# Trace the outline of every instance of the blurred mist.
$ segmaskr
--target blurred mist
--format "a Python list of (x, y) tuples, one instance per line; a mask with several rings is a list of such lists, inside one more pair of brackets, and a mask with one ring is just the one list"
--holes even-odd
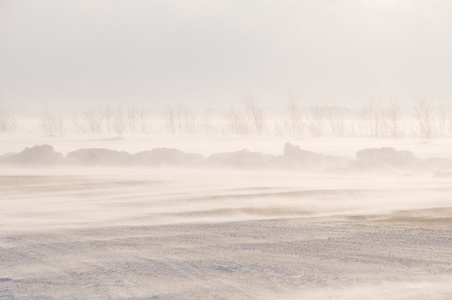
[(452, 59), (452, 2), (444, 0), (421, 1), (389, 0), (372, 1), (368, 0), (298, 1), (247, 0), (125, 1), (110, 0), (84, 1), (20, 1), (2, 0), (0, 6), (0, 104), (23, 106), (61, 103), (70, 105), (84, 103), (143, 103), (147, 105), (160, 106), (176, 103), (207, 107), (239, 102), (251, 96), (263, 104), (271, 106), (286, 100), (292, 95), (304, 103), (359, 105), (362, 101), (397, 99), (402, 102), (426, 95), (440, 102), (450, 102), (452, 94)]

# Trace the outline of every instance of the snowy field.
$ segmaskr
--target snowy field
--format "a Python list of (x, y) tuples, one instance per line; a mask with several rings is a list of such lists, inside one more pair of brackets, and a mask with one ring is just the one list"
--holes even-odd
[[(117, 139), (105, 137), (42, 137), (4, 135), (0, 140), (0, 299), (364, 299), (452, 299), (452, 142), (446, 139), (427, 142), (411, 139), (301, 139), (277, 137), (202, 137), (172, 136), (132, 137)], [(98, 148), (125, 152), (104, 152)]]
[(235, 1), (226, 0), (78, 1), (28, 1), (0, 0), (0, 300), (44, 300), (233, 299), (452, 300), (452, 0), (389, 0), (269, 0)]

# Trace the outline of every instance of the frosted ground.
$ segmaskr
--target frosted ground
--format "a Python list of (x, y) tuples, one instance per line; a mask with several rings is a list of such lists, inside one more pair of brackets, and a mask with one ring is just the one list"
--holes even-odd
[[(427, 142), (414, 139), (317, 138), (302, 139), (278, 137), (137, 136), (124, 138), (72, 136), (50, 137), (4, 134), (0, 141), (0, 299), (359, 299), (450, 299), (452, 295), (452, 142), (446, 138)], [(157, 164), (157, 158), (165, 157), (165, 164)], [(100, 152), (99, 148), (120, 152)], [(198, 159), (188, 164), (187, 157)], [(181, 152), (170, 152), (169, 147)]]

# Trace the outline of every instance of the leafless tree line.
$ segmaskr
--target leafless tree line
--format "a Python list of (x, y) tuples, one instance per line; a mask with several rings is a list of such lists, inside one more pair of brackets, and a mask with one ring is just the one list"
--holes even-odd
[(165, 112), (164, 117), (165, 127), (168, 133), (175, 134), (194, 134), (197, 130), (198, 125), (197, 125), (195, 116), (188, 107), (183, 106), (177, 105), (173, 107), (168, 107)]
[(10, 112), (10, 111), (4, 108), (0, 107), (0, 133), (3, 133), (13, 131), (16, 127), (16, 120), (14, 114)]
[(245, 135), (249, 134), (260, 135), (264, 133), (266, 122), (264, 112), (262, 107), (257, 103), (253, 97), (252, 97), (244, 103), (244, 107), (231, 105), (224, 113), (224, 120), (227, 130), (230, 134)]
[(106, 106), (95, 106), (83, 108), (82, 111), (74, 112), (69, 116), (64, 117), (61, 113), (53, 111), (46, 106), (42, 107), (40, 116), (42, 128), (45, 133), (51, 135), (60, 134), (64, 134), (69, 127), (73, 127), (71, 131), (80, 134), (115, 134), (121, 136), (127, 132), (132, 134), (148, 132), (149, 124), (147, 109), (143, 106), (139, 107), (133, 106), (126, 107), (120, 106), (113, 107), (108, 105)]
[[(384, 105), (378, 102), (372, 102), (359, 108), (340, 106), (322, 106), (317, 104), (302, 106), (292, 97), (278, 108), (265, 109), (252, 96), (240, 104), (231, 105), (213, 117), (209, 115), (193, 111), (188, 106), (176, 105), (167, 107), (164, 112), (151, 117), (149, 109), (143, 105), (139, 106), (110, 106), (112, 105), (87, 107), (65, 114), (43, 105), (40, 112), (40, 130), (47, 135), (59, 135), (71, 133), (82, 134), (106, 134), (122, 136), (126, 134), (216, 134), (239, 135), (273, 135), (321, 137), (326, 136), (359, 136), (381, 138), (420, 137), (427, 140), (438, 137), (452, 136), (452, 108), (442, 103), (436, 104), (425, 97), (416, 100), (411, 107), (405, 107), (395, 100)], [(17, 130), (17, 117), (10, 111), (0, 107), (0, 133)]]

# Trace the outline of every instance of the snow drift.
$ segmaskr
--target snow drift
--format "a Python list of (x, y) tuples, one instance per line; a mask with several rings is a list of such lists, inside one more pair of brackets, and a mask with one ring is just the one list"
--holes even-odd
[(131, 156), (129, 153), (122, 151), (108, 150), (110, 149), (93, 148), (95, 149), (82, 149), (68, 153), (66, 158), (68, 163), (76, 164), (89, 165), (124, 165)]
[(256, 152), (250, 152), (247, 148), (239, 151), (230, 153), (217, 153), (210, 156), (206, 161), (207, 165), (217, 167), (222, 167), (242, 169), (250, 169), (263, 168), (267, 167), (270, 162), (274, 157), (273, 155)]
[(204, 158), (201, 154), (186, 153), (176, 149), (166, 148), (156, 148), (149, 151), (145, 151), (138, 153), (134, 155), (129, 159), (129, 164), (137, 166), (164, 166), (187, 167), (193, 167), (200, 166), (204, 159)]
[(291, 145), (290, 143), (286, 143), (284, 149), (284, 155), (280, 158), (283, 166), (287, 169), (299, 169), (320, 171), (329, 169), (344, 168), (349, 164), (351, 160), (345, 157), (339, 156), (326, 155), (305, 150), (302, 149), (298, 146)]
[(184, 152), (176, 149), (168, 148), (158, 148), (133, 154), (123, 151), (119, 151), (102, 148), (85, 148), (70, 152), (65, 156), (57, 152), (49, 145), (38, 145), (31, 148), (25, 148), (21, 153), (11, 153), (0, 157), (0, 163), (6, 165), (72, 165), (95, 166), (124, 166), (199, 168), (220, 168), (250, 170), (286, 170), (312, 172), (324, 172), (333, 171), (337, 173), (392, 173), (396, 172), (403, 173), (426, 173), (441, 174), (452, 170), (452, 160), (444, 158), (429, 158), (423, 159), (417, 158), (411, 151), (399, 151), (389, 147), (364, 149), (356, 152), (356, 160), (343, 156), (327, 155), (302, 149), (298, 146), (286, 143), (282, 155), (274, 155), (257, 152), (252, 152), (246, 149), (234, 152), (215, 153), (206, 158), (200, 154)]
[(351, 162), (347, 168), (349, 171), (368, 172), (392, 172), (396, 171), (413, 172), (437, 172), (446, 171), (452, 169), (452, 160), (441, 158), (432, 158), (422, 159), (416, 158), (412, 152), (408, 151), (398, 151), (393, 148), (385, 147), (377, 149), (375, 148), (361, 150), (356, 153), (357, 159)]
[(15, 154), (14, 153), (3, 155), (5, 156), (0, 157), (0, 162), (3, 163), (10, 164), (33, 165), (53, 165), (65, 162), (62, 154), (55, 152), (52, 146), (48, 145), (37, 145), (31, 148), (25, 148), (22, 152)]

